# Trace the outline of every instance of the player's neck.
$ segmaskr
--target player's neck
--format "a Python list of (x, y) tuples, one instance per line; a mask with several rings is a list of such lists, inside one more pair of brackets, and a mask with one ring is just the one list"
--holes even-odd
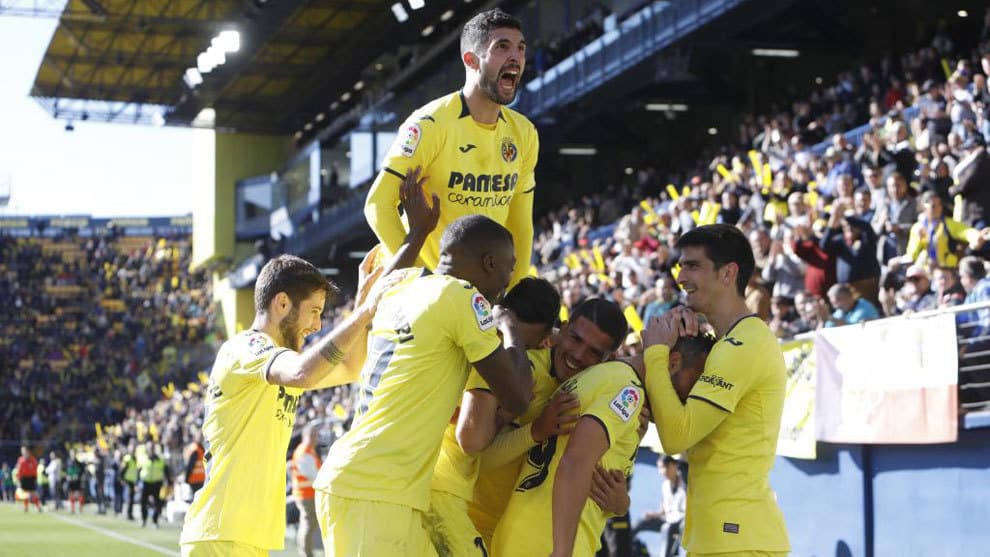
[(251, 330), (262, 332), (272, 338), (277, 346), (282, 347), (288, 347), (281, 335), (279, 329), (275, 323), (268, 319), (266, 314), (257, 314), (252, 324)]
[(467, 82), (463, 88), (462, 93), (472, 117), (476, 122), (487, 125), (496, 125), (501, 106), (499, 104), (492, 101), (476, 82)]
[(745, 299), (734, 294), (725, 296), (726, 299), (713, 304), (709, 311), (704, 312), (705, 316), (712, 325), (716, 332), (718, 338), (723, 337), (734, 324), (744, 317), (752, 313), (745, 303)]

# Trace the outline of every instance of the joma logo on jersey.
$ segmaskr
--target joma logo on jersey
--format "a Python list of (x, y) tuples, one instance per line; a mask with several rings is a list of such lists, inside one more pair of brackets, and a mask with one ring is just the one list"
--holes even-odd
[(460, 184), (462, 191), (485, 192), (506, 192), (514, 190), (518, 179), (518, 173), (508, 174), (496, 174), (492, 175), (484, 174), (477, 175), (470, 173), (463, 173), (451, 171), (448, 184), (448, 188), (453, 188)]
[(722, 377), (714, 375), (702, 375), (698, 380), (709, 384), (714, 387), (721, 388), (728, 390), (732, 390), (734, 388), (734, 384), (725, 380)]

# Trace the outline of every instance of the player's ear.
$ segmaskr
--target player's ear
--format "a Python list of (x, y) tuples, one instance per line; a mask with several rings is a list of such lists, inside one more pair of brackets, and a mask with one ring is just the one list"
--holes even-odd
[(473, 70), (478, 70), (480, 66), (480, 61), (477, 55), (470, 51), (465, 51), (462, 55), (462, 61), (465, 66)]
[(287, 293), (283, 291), (276, 294), (269, 306), (269, 310), (276, 315), (285, 315), (292, 308), (292, 303)]
[(681, 353), (677, 351), (670, 351), (669, 356), (669, 373), (672, 375), (680, 371), (682, 367), (683, 362)]
[(495, 256), (490, 252), (484, 252), (482, 255), (482, 264), (485, 271), (490, 273), (494, 271), (496, 267)]

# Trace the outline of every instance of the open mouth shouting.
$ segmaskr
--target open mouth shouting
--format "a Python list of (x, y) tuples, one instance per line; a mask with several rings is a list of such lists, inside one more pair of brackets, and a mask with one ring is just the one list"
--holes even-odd
[(512, 66), (504, 70), (499, 74), (498, 85), (499, 92), (504, 96), (512, 96), (515, 92), (521, 76), (520, 68), (517, 66)]

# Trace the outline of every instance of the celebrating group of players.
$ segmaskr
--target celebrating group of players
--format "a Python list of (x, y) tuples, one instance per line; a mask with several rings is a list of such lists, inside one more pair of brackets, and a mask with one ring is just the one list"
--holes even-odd
[[(692, 479), (683, 541), (691, 554), (770, 555), (789, 551), (786, 530), (768, 483), (784, 398), (784, 363), (775, 338), (759, 318), (749, 315), (741, 295), (755, 263), (748, 242), (736, 228), (714, 224), (682, 235), (679, 282), (691, 309), (675, 309), (649, 323), (643, 334), (644, 356), (625, 362), (612, 358), (627, 333), (627, 322), (617, 304), (593, 297), (570, 309), (569, 320), (555, 329), (561, 298), (548, 281), (527, 277), (532, 246), (532, 213), (538, 140), (534, 125), (511, 109), (525, 64), (525, 45), (519, 21), (496, 9), (471, 18), (461, 34), (461, 56), (467, 73), (464, 88), (421, 107), (404, 123), (366, 200), (366, 217), (381, 243), (362, 263), (355, 310), (331, 332), (301, 353), (304, 338), (320, 330), (320, 315), (335, 289), (312, 265), (294, 256), (277, 256), (262, 269), (255, 286), (256, 317), (251, 328), (223, 344), (211, 374), (205, 423), (207, 481), (190, 506), (180, 540), (184, 557), (262, 555), (284, 546), (285, 457), (301, 391), (360, 381), (358, 408), (352, 429), (333, 444), (315, 482), (317, 514), (327, 556), (590, 556), (596, 552), (606, 519), (629, 509), (626, 482), (647, 420), (653, 419), (668, 452), (688, 451)], [(704, 314), (719, 338), (702, 336), (694, 311)]]

